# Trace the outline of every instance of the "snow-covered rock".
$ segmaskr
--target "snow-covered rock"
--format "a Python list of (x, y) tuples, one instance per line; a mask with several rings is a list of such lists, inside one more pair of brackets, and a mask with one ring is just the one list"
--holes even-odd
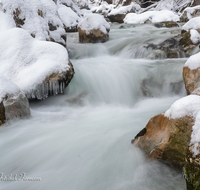
[(109, 38), (109, 33), (110, 27), (109, 23), (105, 20), (103, 16), (96, 14), (87, 14), (79, 23), (78, 27), (79, 37), (79, 42), (84, 43), (89, 43), (104, 42), (108, 40)]
[(135, 13), (137, 12), (141, 9), (140, 5), (139, 5), (136, 3), (132, 3), (132, 4), (127, 6), (117, 7), (117, 8), (112, 10), (107, 16), (111, 21), (112, 22), (117, 22), (122, 23), (123, 21), (123, 20), (127, 14), (133, 12), (131, 13)]
[(193, 18), (187, 22), (187, 23), (182, 26), (182, 29), (188, 31), (192, 29), (200, 29), (200, 17), (197, 17)]
[(20, 89), (17, 85), (12, 82), (7, 78), (2, 75), (0, 75), (0, 125), (1, 125), (7, 121), (12, 119), (16, 119), (30, 116), (30, 111), (29, 104), (28, 100), (25, 95)]
[(64, 88), (72, 78), (74, 73), (73, 68), (69, 61), (67, 50), (59, 44), (51, 42), (42, 41), (32, 38), (28, 32), (22, 29), (14, 28), (1, 33), (0, 38), (0, 53), (0, 74), (5, 76), (14, 83), (30, 98), (35, 98), (42, 99), (47, 97), (50, 92), (52, 92), (55, 94), (62, 93)]
[(200, 16), (200, 5), (193, 7), (187, 7), (183, 12), (180, 18), (181, 23), (182, 22), (186, 22), (195, 17), (196, 17)]
[(77, 26), (80, 19), (80, 18), (71, 8), (64, 6), (63, 6), (59, 8), (58, 11), (59, 16), (64, 25), (65, 31), (68, 32), (76, 32), (77, 30)]
[(63, 25), (58, 15), (57, 10), (57, 5), (51, 0), (0, 0), (1, 4), (0, 12), (4, 12), (8, 16), (10, 20), (14, 21), (16, 26), (22, 28), (26, 30), (34, 37), (40, 40), (44, 40), (53, 41), (60, 43), (64, 45), (66, 44), (64, 36), (65, 36), (65, 31), (63, 27)]
[(189, 58), (185, 64), (183, 70), (183, 77), (185, 84), (186, 89), (188, 93), (189, 94), (193, 93), (192, 92), (200, 87), (200, 53), (197, 53)]
[(127, 14), (125, 18), (124, 17), (124, 22), (128, 24), (140, 24), (148, 22), (154, 23), (168, 21), (172, 21), (176, 22), (180, 20), (178, 15), (175, 13), (171, 11), (167, 10), (164, 10), (160, 11), (148, 11), (140, 14), (132, 13)]

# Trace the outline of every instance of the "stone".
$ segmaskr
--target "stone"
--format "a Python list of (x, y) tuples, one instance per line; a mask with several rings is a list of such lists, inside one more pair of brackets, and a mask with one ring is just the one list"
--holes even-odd
[(140, 148), (146, 155), (149, 158), (164, 162), (172, 165), (178, 168), (182, 168), (184, 165), (185, 159), (187, 155), (188, 144), (189, 144), (191, 138), (192, 128), (194, 124), (194, 118), (190, 116), (186, 116), (182, 118), (176, 119), (172, 119), (164, 116), (164, 114), (162, 113), (150, 119), (150, 120), (144, 129), (140, 131), (132, 141), (133, 145)]
[(179, 27), (179, 26), (176, 22), (172, 21), (167, 21), (163, 22), (155, 23), (154, 26), (158, 28), (167, 27), (165, 28)]
[(184, 67), (183, 70), (183, 78), (185, 83), (185, 87), (187, 91), (187, 93), (188, 95), (192, 93), (192, 92), (200, 87), (200, 68), (194, 69), (196, 70), (191, 70), (187, 67)]
[(115, 22), (121, 23), (125, 22), (123, 21), (126, 15), (127, 14), (118, 14), (114, 15), (108, 15), (109, 20), (112, 22)]
[[(200, 154), (198, 154), (195, 156), (194, 156), (192, 151), (194, 147), (194, 145), (190, 145), (189, 147), (188, 145), (187, 156), (185, 160), (184, 169), (184, 176), (186, 180), (187, 190), (199, 190), (200, 188)], [(199, 151), (200, 149), (200, 143), (197, 148)]]
[(89, 34), (87, 34), (85, 30), (82, 30), (79, 26), (78, 30), (79, 34), (79, 42), (82, 43), (96, 43), (101, 42), (101, 43), (105, 42), (109, 40), (109, 33), (108, 35), (109, 30), (108, 29), (106, 34), (102, 32), (102, 31), (98, 29), (94, 29), (89, 31)]
[[(190, 8), (187, 9), (183, 11), (182, 15), (180, 17), (180, 21), (183, 22), (187, 22), (192, 18), (199, 17), (200, 15), (200, 9), (198, 8), (195, 9), (195, 8), (194, 6), (195, 11), (194, 9), (194, 12), (192, 13), (191, 14), (189, 10)], [(199, 3), (198, 5), (200, 5)], [(189, 18), (188, 16), (189, 14)]]

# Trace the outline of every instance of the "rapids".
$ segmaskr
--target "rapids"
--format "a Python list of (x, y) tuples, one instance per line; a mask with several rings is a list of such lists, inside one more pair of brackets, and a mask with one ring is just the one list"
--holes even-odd
[[(78, 33), (72, 33), (68, 35), (68, 47), (71, 61), (74, 65), (75, 75), (73, 79), (63, 95), (51, 97), (46, 100), (31, 103), (31, 118), (18, 121), (13, 121), (0, 128), (0, 189), (5, 190), (56, 190), (163, 190), (185, 190), (186, 186), (181, 172), (175, 171), (168, 167), (155, 161), (147, 161), (141, 151), (131, 145), (131, 141), (134, 137), (146, 124), (150, 118), (168, 109), (172, 103), (186, 94), (182, 78), (182, 68), (186, 58), (163, 60), (165, 59), (155, 60), (152, 52), (145, 52), (144, 46), (148, 43), (158, 43), (178, 32), (180, 29), (158, 29), (150, 24), (130, 26), (126, 25), (120, 30), (121, 25), (113, 25), (110, 34), (110, 40), (103, 44), (78, 44)], [(23, 171), (27, 178), (42, 178), (38, 181), (22, 181), (20, 175)], [(6, 177), (13, 179), (16, 174), (18, 181), (2, 180)]]

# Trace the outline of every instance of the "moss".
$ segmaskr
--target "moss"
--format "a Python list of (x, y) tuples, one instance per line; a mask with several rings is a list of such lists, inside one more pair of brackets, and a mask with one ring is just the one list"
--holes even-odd
[(182, 38), (180, 40), (180, 44), (184, 47), (191, 46), (189, 45), (194, 45), (190, 38), (191, 37), (190, 32), (184, 31), (181, 32)]
[(188, 148), (188, 153), (184, 167), (184, 174), (186, 181), (187, 186), (187, 190), (199, 190), (200, 188), (200, 172), (199, 159), (197, 155), (197, 157), (193, 157), (192, 153)]
[(5, 115), (5, 109), (2, 101), (0, 104), (0, 124), (1, 126), (4, 122), (5, 123), (6, 118)]

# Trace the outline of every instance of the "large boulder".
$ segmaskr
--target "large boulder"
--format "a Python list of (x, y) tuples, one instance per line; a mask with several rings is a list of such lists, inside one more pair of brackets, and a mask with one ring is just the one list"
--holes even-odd
[(4, 76), (0, 76), (0, 125), (1, 125), (7, 121), (11, 120), (12, 119), (17, 119), (27, 117), (31, 116), (30, 115), (30, 111), (29, 104), (28, 100), (23, 92), (15, 84), (5, 77)]
[(191, 140), (192, 128), (195, 122), (195, 119), (198, 113), (200, 105), (200, 97), (196, 95), (190, 95), (179, 100), (174, 103), (169, 110), (152, 118), (148, 123), (144, 129), (137, 134), (132, 143), (136, 146), (143, 150), (146, 155), (150, 158), (158, 160), (165, 162), (170, 163), (180, 168), (183, 168), (187, 154), (188, 146)]
[(117, 7), (117, 8), (112, 10), (107, 16), (110, 20), (111, 22), (115, 22), (122, 23), (125, 21), (123, 21), (127, 14), (129, 13), (133, 13), (138, 12), (141, 8), (138, 4), (134, 3), (131, 3), (133, 4), (127, 6)]
[(183, 78), (185, 83), (185, 87), (187, 91), (188, 94), (191, 94), (192, 92), (200, 87), (200, 53), (199, 53), (190, 57), (185, 64), (183, 70)]
[(2, 44), (0, 47), (0, 75), (3, 75), (13, 82), (26, 94), (29, 99), (35, 98), (38, 99), (43, 99), (47, 98), (49, 94), (54, 94), (63, 93), (64, 89), (68, 84), (72, 78), (74, 74), (73, 65), (70, 63), (67, 50), (62, 46), (56, 43), (36, 40), (37, 39), (32, 38), (28, 32), (22, 29), (15, 28), (1, 33), (0, 38), (0, 43)]
[(87, 14), (81, 21), (78, 26), (79, 38), (79, 42), (82, 43), (91, 43), (104, 42), (108, 41), (109, 37), (110, 26), (108, 22), (105, 20), (103, 16), (96, 14)]

